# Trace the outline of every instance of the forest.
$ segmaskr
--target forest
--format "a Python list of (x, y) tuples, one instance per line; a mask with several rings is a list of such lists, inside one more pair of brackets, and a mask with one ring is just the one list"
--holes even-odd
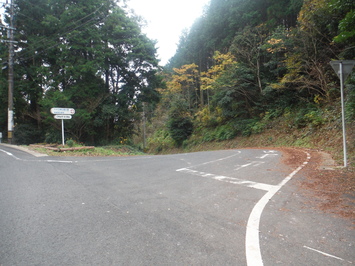
[[(34, 143), (43, 142), (52, 143), (61, 142), (60, 121), (55, 120), (50, 112), (51, 107), (74, 108), (75, 114), (70, 121), (66, 121), (66, 137), (79, 142), (99, 145), (130, 137), (133, 133), (134, 122), (139, 119), (144, 101), (152, 106), (159, 101), (159, 95), (156, 88), (160, 87), (160, 78), (156, 74), (158, 70), (155, 42), (147, 38), (141, 31), (140, 18), (131, 13), (124, 5), (112, 0), (80, 0), (76, 1), (66, 0), (14, 0), (13, 5), (13, 23), (16, 30), (14, 38), (14, 99), (14, 139), (16, 143)], [(0, 82), (0, 129), (6, 134), (8, 101), (7, 96), (8, 49), (6, 43), (1, 43), (1, 49), (3, 69)], [(2, 39), (6, 39), (11, 10), (7, 5), (6, 10), (7, 16), (2, 28)]]
[[(72, 119), (66, 123), (66, 135), (75, 141), (93, 145), (129, 143), (158, 152), (165, 148), (233, 139), (238, 136), (248, 136), (260, 134), (266, 130), (277, 128), (287, 134), (299, 129), (305, 137), (320, 129), (341, 134), (339, 79), (329, 63), (333, 60), (354, 60), (355, 54), (355, 1), (348, 0), (212, 0), (192, 26), (181, 34), (176, 53), (164, 67), (159, 66), (155, 42), (141, 32), (142, 21), (125, 7), (124, 3), (108, 0), (14, 0), (15, 41), (14, 72), (14, 101), (15, 119), (14, 138), (17, 143), (60, 142), (60, 124), (49, 111), (53, 107), (66, 107), (75, 108), (76, 112)], [(0, 51), (3, 68), (0, 78), (0, 129), (6, 137), (7, 126), (8, 86), (8, 43), (1, 42)], [(345, 99), (346, 119), (350, 133), (355, 131), (355, 76), (350, 74), (345, 84)], [(2, 39), (6, 39), (6, 33), (10, 15), (7, 7), (7, 20), (2, 23)], [(350, 149), (354, 150), (355, 142), (351, 141)]]
[[(259, 139), (264, 131), (271, 131), (268, 137), (261, 145), (284, 145), (286, 141), (275, 141), (280, 132), (281, 138), (291, 138), (287, 145), (309, 146), (313, 136), (317, 133), (326, 140), (330, 137), (341, 137), (341, 119), (339, 79), (329, 63), (333, 60), (353, 60), (355, 55), (355, 7), (354, 1), (340, 0), (254, 0), (250, 1), (234, 0), (211, 0), (203, 16), (196, 20), (190, 30), (184, 32), (181, 36), (177, 52), (165, 69), (166, 88), (161, 92), (162, 98), (159, 106), (161, 115), (158, 120), (165, 121), (165, 128), (154, 126), (153, 135), (150, 139), (150, 144), (158, 150), (173, 146), (203, 145), (212, 141), (223, 141), (242, 137), (259, 136), (253, 139)], [(346, 81), (345, 91), (346, 99), (346, 117), (350, 150), (354, 151), (355, 83), (353, 74)]]

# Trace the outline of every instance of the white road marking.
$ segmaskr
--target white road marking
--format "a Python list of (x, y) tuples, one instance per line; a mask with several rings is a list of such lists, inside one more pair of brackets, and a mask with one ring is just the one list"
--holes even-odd
[[(242, 152), (238, 150), (238, 153), (233, 155), (186, 168), (182, 168), (175, 171), (183, 172), (204, 177), (209, 177), (219, 181), (228, 182), (234, 184), (243, 185), (249, 187), (268, 191), (258, 202), (254, 207), (249, 217), (247, 226), (246, 239), (246, 253), (247, 265), (252, 266), (263, 266), (259, 242), (259, 227), (261, 214), (264, 208), (269, 201), (277, 192), (284, 185), (298, 172), (307, 164), (310, 158), (310, 154), (307, 152), (307, 160), (276, 186), (272, 185), (245, 180), (231, 177), (216, 175), (189, 169), (190, 168), (196, 167), (228, 159), (240, 154)], [(43, 160), (35, 160), (38, 162), (47, 162), (70, 163), (75, 163), (79, 161)], [(0, 149), (1, 152), (3, 152), (17, 160), (28, 161), (34, 161), (32, 160), (24, 160), (17, 157), (11, 153), (4, 150)], [(264, 151), (265, 155), (258, 157), (262, 159), (270, 155), (277, 155), (275, 151)], [(335, 256), (304, 246), (306, 248), (337, 259), (344, 260)], [(252, 165), (254, 162), (241, 166), (235, 170)], [(259, 162), (258, 164), (253, 165), (257, 166), (265, 162)]]
[[(303, 246), (303, 247), (308, 249), (319, 253), (326, 256), (337, 259), (342, 261), (346, 261), (345, 260), (341, 258), (327, 253), (311, 248), (307, 246)], [(349, 263), (353, 263), (351, 262), (349, 261)]]
[(44, 160), (45, 162), (56, 163), (76, 163), (79, 161), (70, 161), (56, 160)]
[(310, 154), (306, 151), (307, 157), (306, 161), (289, 175), (276, 186), (269, 190), (258, 202), (254, 207), (249, 217), (247, 225), (246, 234), (246, 253), (247, 265), (252, 266), (263, 266), (263, 264), (260, 247), (259, 240), (259, 228), (261, 215), (265, 207), (271, 198), (296, 174), (306, 165), (307, 165), (310, 159)]
[(260, 161), (252, 161), (252, 162), (247, 164), (241, 165), (237, 165), (238, 167), (233, 170), (237, 171), (243, 168), (250, 166), (255, 166), (255, 167), (265, 163), (266, 162)]
[(249, 166), (253, 163), (249, 163), (247, 164), (241, 165), (237, 165), (240, 166), (233, 170), (235, 170), (236, 171)]
[[(310, 159), (310, 154), (306, 152), (307, 156), (306, 161), (285, 178), (277, 185), (272, 185), (235, 178), (207, 173), (190, 169), (196, 167), (215, 162), (225, 160), (234, 156), (231, 156), (189, 167), (176, 170), (176, 171), (209, 178), (234, 184), (243, 185), (249, 187), (268, 191), (257, 203), (254, 207), (249, 217), (246, 232), (246, 258), (248, 266), (263, 266), (259, 240), (259, 228), (261, 215), (265, 207), (274, 195), (296, 174), (304, 167), (307, 165)], [(277, 151), (262, 151), (266, 154), (256, 158), (262, 159), (268, 156), (277, 155)], [(252, 165), (257, 166), (264, 162), (257, 162), (260, 164), (254, 164), (256, 161), (242, 165), (234, 170), (238, 170)]]
[[(38, 162), (57, 163), (69, 163), (67, 164), (74, 163), (79, 163), (82, 161), (58, 160), (50, 160), (52, 159), (45, 160), (37, 159), (33, 160), (23, 159), (17, 157), (11, 153), (4, 150), (0, 149), (0, 152), (3, 152), (17, 160), (19, 160), (25, 162)], [(97, 160), (83, 161), (83, 163), (87, 163), (87, 162), (91, 163), (96, 162), (102, 162), (115, 161), (134, 160), (148, 159), (153, 158), (151, 155), (150, 157), (146, 157), (128, 158), (123, 158), (107, 159)]]
[(234, 157), (238, 155), (240, 155), (241, 151), (237, 151), (237, 153), (226, 157), (221, 158), (216, 160), (210, 161), (196, 165), (188, 167), (189, 168), (194, 168), (199, 166), (206, 165), (211, 163), (215, 163), (216, 162), (221, 161)]
[(7, 155), (12, 157), (17, 160), (28, 162), (34, 161), (37, 162), (42, 162), (59, 163), (74, 163), (78, 161), (71, 161), (55, 160), (31, 160), (21, 159), (17, 157), (11, 153), (4, 150), (0, 149), (0, 151), (6, 153)]
[(268, 156), (272, 156), (270, 155), (275, 156), (279, 155), (277, 154), (275, 154), (274, 153), (270, 154), (265, 154), (259, 157), (257, 157), (255, 158), (263, 159), (267, 157)]
[(180, 172), (181, 172), (197, 176), (206, 177), (211, 178), (218, 181), (221, 181), (234, 184), (241, 185), (249, 187), (266, 191), (268, 191), (275, 187), (274, 185), (271, 185), (263, 183), (259, 183), (255, 182), (232, 177), (217, 175), (203, 172), (190, 169), (186, 168), (182, 168), (175, 171)]
[(273, 150), (269, 150), (265, 151), (262, 152), (266, 153), (277, 153), (277, 151)]
[(20, 160), (20, 159), (11, 153), (4, 150), (0, 149), (0, 151), (5, 153), (10, 156), (16, 159), (16, 160)]

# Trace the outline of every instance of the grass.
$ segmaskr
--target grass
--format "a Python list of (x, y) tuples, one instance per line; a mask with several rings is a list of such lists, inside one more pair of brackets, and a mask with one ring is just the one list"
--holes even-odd
[[(47, 149), (45, 146), (41, 145), (42, 146), (31, 146), (27, 147), (40, 153), (46, 154), (50, 156), (99, 156), (103, 157), (114, 156), (125, 156), (140, 155), (144, 155), (144, 153), (133, 147), (125, 145), (116, 145), (97, 147), (85, 149), (69, 151), (64, 151), (60, 152)], [(79, 147), (84, 147), (83, 145)]]

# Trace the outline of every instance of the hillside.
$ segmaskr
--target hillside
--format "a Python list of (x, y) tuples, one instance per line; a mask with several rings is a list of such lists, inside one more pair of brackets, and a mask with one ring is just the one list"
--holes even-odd
[[(339, 79), (329, 63), (333, 60), (355, 60), (355, 33), (350, 25), (354, 23), (355, 4), (347, 1), (325, 0), (270, 0), (266, 1), (254, 0), (249, 1), (235, 0), (212, 0), (204, 15), (196, 21), (192, 28), (183, 34), (176, 54), (161, 73), (165, 86), (159, 89), (161, 100), (156, 109), (145, 112), (144, 116), (147, 120), (147, 149), (158, 153), (176, 148), (194, 150), (202, 148), (261, 146), (290, 146), (329, 150), (338, 159), (342, 158), (342, 133)], [(345, 82), (345, 103), (349, 160), (354, 164), (355, 77), (351, 74)]]

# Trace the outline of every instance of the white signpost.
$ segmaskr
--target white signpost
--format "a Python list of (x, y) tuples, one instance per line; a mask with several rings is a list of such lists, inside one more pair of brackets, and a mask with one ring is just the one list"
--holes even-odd
[(54, 118), (57, 119), (70, 119), (73, 117), (70, 115), (54, 115)]
[(355, 60), (338, 60), (336, 61), (331, 61), (330, 63), (332, 67), (338, 76), (340, 80), (341, 101), (342, 113), (342, 118), (343, 138), (343, 143), (344, 163), (344, 167), (347, 167), (347, 154), (346, 139), (345, 120), (344, 99), (344, 83), (347, 77), (350, 75), (355, 64)]
[(51, 108), (51, 110), (50, 110), (52, 114), (61, 115), (74, 115), (75, 113), (75, 109), (71, 108)]
[(64, 147), (65, 142), (64, 133), (64, 120), (67, 119), (71, 119), (73, 114), (75, 114), (75, 109), (71, 108), (51, 108), (51, 113), (54, 114), (54, 118), (56, 119), (60, 119), (61, 120), (62, 128), (62, 144)]

